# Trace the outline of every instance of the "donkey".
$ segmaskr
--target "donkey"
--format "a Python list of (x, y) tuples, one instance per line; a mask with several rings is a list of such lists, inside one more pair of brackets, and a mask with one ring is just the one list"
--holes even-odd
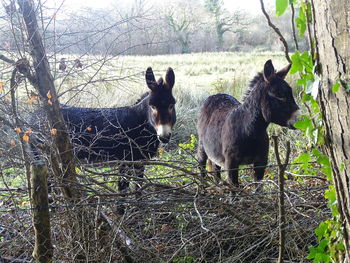
[[(175, 75), (173, 70), (169, 67), (166, 73), (165, 80), (161, 77), (157, 82), (151, 67), (146, 70), (145, 78), (147, 86), (151, 90), (143, 96), (136, 104), (129, 106), (117, 108), (86, 108), (67, 106), (62, 106), (61, 109), (66, 125), (72, 140), (74, 152), (76, 157), (89, 163), (98, 163), (106, 161), (134, 161), (147, 160), (152, 158), (156, 155), (160, 142), (166, 143), (170, 140), (173, 127), (176, 121), (175, 103), (175, 99), (172, 94), (172, 90), (175, 82)], [(44, 113), (41, 109), (33, 114), (30, 122), (36, 127), (43, 127), (46, 122)], [(143, 177), (144, 169), (144, 165), (128, 165), (123, 168), (134, 168), (137, 172), (139, 177)], [(119, 190), (123, 190), (127, 187), (128, 183), (119, 184)], [(35, 155), (35, 145), (32, 145), (33, 151)]]
[(208, 97), (205, 101), (200, 110), (197, 125), (199, 140), (198, 152), (197, 154), (202, 176), (206, 175), (205, 167), (208, 159), (214, 166), (217, 179), (220, 179), (220, 170), (222, 166), (228, 172), (228, 183), (232, 185), (238, 186), (238, 166), (244, 164), (254, 164), (254, 178), (256, 182), (262, 180), (268, 160), (269, 140), (267, 132), (267, 127), (271, 122), (291, 129), (295, 129), (293, 125), (296, 121), (299, 108), (294, 99), (291, 87), (284, 79), (290, 69), (291, 64), (276, 73), (271, 60), (269, 60), (265, 63), (263, 73), (258, 73), (251, 82), (249, 87), (244, 97), (242, 104), (232, 96), (225, 94), (218, 94)]

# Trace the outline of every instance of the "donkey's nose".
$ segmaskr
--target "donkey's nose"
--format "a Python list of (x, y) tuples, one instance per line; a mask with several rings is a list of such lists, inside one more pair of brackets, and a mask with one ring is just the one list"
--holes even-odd
[(167, 136), (158, 136), (158, 139), (163, 143), (168, 143), (170, 141), (171, 135), (171, 134)]
[(171, 135), (171, 126), (167, 124), (159, 125), (156, 127), (158, 139), (162, 142), (164, 143), (168, 143), (170, 139)]
[(293, 112), (290, 118), (287, 122), (287, 127), (294, 130), (295, 129), (297, 129), (294, 126), (295, 123), (299, 120), (300, 120), (300, 112), (299, 107), (297, 110)]

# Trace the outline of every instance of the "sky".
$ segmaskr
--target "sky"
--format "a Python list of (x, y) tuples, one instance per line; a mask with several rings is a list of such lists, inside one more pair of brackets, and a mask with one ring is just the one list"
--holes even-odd
[[(57, 7), (61, 5), (62, 1), (64, 1), (64, 7), (71, 9), (78, 9), (83, 7), (98, 8), (104, 8), (109, 7), (111, 3), (116, 2), (122, 3), (127, 6), (128, 1), (131, 5), (135, 0), (122, 0), (124, 1), (116, 0), (59, 0), (46, 0), (51, 3)], [(224, 0), (225, 7), (230, 11), (238, 9), (242, 9), (252, 13), (260, 12), (260, 0)], [(150, 2), (150, 3), (154, 2), (156, 4), (160, 2), (164, 2), (164, 0), (145, 0), (145, 2)], [(265, 5), (270, 5), (276, 0), (264, 0)]]

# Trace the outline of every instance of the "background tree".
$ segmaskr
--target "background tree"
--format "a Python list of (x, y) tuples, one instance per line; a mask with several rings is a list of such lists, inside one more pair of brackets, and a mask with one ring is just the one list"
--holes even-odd
[(196, 1), (181, 1), (173, 4), (167, 7), (164, 12), (164, 17), (167, 24), (170, 28), (174, 36), (176, 42), (180, 45), (181, 49), (181, 53), (189, 53), (191, 52), (190, 48), (191, 38), (199, 29), (200, 25), (198, 18), (198, 6)]
[(216, 33), (216, 40), (217, 38), (216, 49), (218, 51), (222, 51), (224, 43), (224, 34), (229, 31), (236, 33), (245, 30), (250, 23), (248, 16), (244, 12), (240, 10), (236, 10), (232, 15), (224, 8), (222, 0), (205, 0), (205, 7), (212, 17)]

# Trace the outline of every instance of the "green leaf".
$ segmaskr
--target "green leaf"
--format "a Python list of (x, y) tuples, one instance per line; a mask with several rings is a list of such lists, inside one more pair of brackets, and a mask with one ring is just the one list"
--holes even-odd
[(345, 250), (344, 244), (341, 242), (340, 241), (337, 245), (337, 249), (340, 250)]
[(325, 222), (321, 222), (318, 228), (315, 229), (315, 233), (317, 236), (319, 241), (323, 238), (325, 237), (325, 233), (327, 232), (328, 228), (328, 224)]
[(299, 15), (299, 17), (294, 21), (296, 21), (296, 25), (298, 29), (299, 33), (299, 37), (301, 38), (303, 37), (307, 27), (306, 18), (305, 14), (302, 8), (300, 8)]
[(318, 252), (316, 248), (314, 247), (309, 247), (310, 252), (309, 253), (307, 257), (307, 259), (311, 259), (315, 258), (315, 257)]
[(328, 239), (324, 239), (320, 241), (318, 247), (320, 250), (321, 251), (325, 251), (325, 250), (329, 244), (329, 240)]
[(290, 70), (290, 74), (295, 74), (297, 72), (302, 72), (303, 70), (303, 66), (301, 60), (299, 51), (296, 51), (291, 57), (292, 62), (292, 66)]
[(331, 91), (334, 93), (338, 92), (339, 89), (341, 85), (340, 82), (336, 82), (332, 87)]
[(306, 131), (308, 129), (312, 129), (313, 127), (312, 121), (311, 121), (310, 117), (306, 116), (307, 115), (302, 115), (302, 119), (298, 121), (294, 124), (294, 127), (303, 131)]
[(294, 159), (294, 162), (299, 163), (307, 163), (311, 161), (311, 157), (309, 153), (304, 153), (298, 156), (298, 157)]
[(325, 198), (332, 204), (334, 204), (337, 200), (335, 189), (333, 188), (334, 189), (329, 189), (325, 191)]
[(288, 0), (276, 0), (276, 16), (280, 16), (284, 13), (288, 6)]

